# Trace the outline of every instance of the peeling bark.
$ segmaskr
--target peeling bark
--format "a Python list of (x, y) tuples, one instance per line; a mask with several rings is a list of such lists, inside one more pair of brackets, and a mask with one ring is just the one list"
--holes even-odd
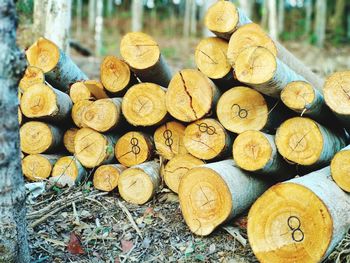
[(0, 3), (0, 62), (0, 156), (0, 262), (29, 262), (30, 260), (26, 229), (25, 216), (26, 212), (25, 207), (25, 194), (23, 177), (21, 173), (21, 165), (19, 141), (19, 130), (17, 116), (18, 107), (17, 86), (25, 68), (24, 55), (19, 50), (16, 45), (16, 35), (17, 19), (14, 0), (2, 0)]

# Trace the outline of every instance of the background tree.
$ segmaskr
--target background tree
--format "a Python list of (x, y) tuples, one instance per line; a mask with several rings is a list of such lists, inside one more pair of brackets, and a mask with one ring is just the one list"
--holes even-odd
[(131, 13), (132, 11), (132, 31), (141, 31), (143, 27), (143, 1), (141, 0), (132, 0)]
[(14, 0), (0, 0), (0, 61), (0, 133), (0, 262), (12, 262), (25, 263), (30, 262), (29, 249), (27, 239), (25, 215), (26, 215), (24, 182), (21, 170), (21, 165), (19, 139), (19, 131), (17, 114), (18, 108), (18, 100), (17, 93), (18, 83), (23, 73), (25, 67), (24, 56), (19, 50), (16, 45), (16, 32), (17, 20)]
[(96, 9), (96, 0), (89, 0), (88, 9), (88, 25), (90, 30), (93, 31), (95, 26)]
[(278, 39), (278, 30), (277, 19), (276, 0), (267, 0), (268, 10), (268, 25), (269, 33), (272, 38), (276, 40)]
[(327, 10), (327, 1), (325, 0), (316, 0), (316, 4), (315, 11), (316, 9), (315, 27), (316, 45), (319, 47), (323, 47), (325, 39), (326, 28)]

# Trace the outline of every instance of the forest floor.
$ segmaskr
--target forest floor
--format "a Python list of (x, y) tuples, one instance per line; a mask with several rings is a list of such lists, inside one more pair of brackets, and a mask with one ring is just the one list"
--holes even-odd
[[(117, 192), (105, 193), (98, 192), (91, 187), (91, 183), (87, 183), (83, 187), (63, 190), (48, 190), (34, 201), (28, 204), (29, 237), (33, 260), (32, 262), (119, 262), (229, 262), (233, 263), (248, 262), (257, 262), (249, 246), (246, 231), (246, 215), (229, 223), (224, 227), (219, 227), (214, 233), (207, 237), (194, 236), (187, 227), (182, 217), (177, 196), (164, 187), (154, 199), (145, 205), (139, 206), (126, 203), (122, 200)], [(285, 45), (316, 72), (323, 76), (335, 71), (350, 69), (350, 47), (329, 47), (323, 50), (301, 43), (293, 42)], [(179, 38), (157, 38), (162, 48), (162, 52), (168, 60), (174, 71), (184, 68), (194, 68), (194, 49), (199, 40), (193, 39), (184, 41)], [(71, 55), (80, 67), (92, 78), (99, 78), (99, 66), (101, 59), (92, 57), (87, 58), (79, 56), (73, 50)], [(339, 262), (350, 262), (350, 236), (348, 236), (339, 251), (343, 251)], [(113, 41), (110, 40), (104, 53), (119, 55), (118, 45), (120, 38)], [(340, 252), (336, 252), (328, 262), (334, 262)], [(92, 38), (85, 43), (91, 47)], [(27, 46), (22, 42), (22, 47)]]

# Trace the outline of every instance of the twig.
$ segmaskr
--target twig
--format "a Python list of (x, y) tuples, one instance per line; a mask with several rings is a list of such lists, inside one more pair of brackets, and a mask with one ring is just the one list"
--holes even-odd
[(131, 214), (127, 208), (118, 200), (118, 204), (119, 206), (126, 215), (132, 226), (136, 231), (141, 238), (143, 238), (142, 234), (140, 230), (136, 224)]
[(73, 222), (77, 225), (80, 225), (80, 222), (78, 214), (76, 209), (75, 202), (72, 202), (73, 213), (75, 217), (75, 222)]
[(101, 206), (103, 209), (107, 211), (108, 210), (102, 203), (95, 199), (88, 197), (85, 198), (88, 200), (94, 202)]

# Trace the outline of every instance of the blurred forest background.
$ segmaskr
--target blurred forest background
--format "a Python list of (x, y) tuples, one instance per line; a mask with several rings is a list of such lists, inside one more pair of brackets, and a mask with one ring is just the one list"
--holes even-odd
[[(143, 31), (152, 35), (159, 43), (164, 55), (175, 68), (194, 67), (193, 59), (194, 49), (200, 38), (212, 35), (203, 27), (203, 21), (206, 10), (216, 0), (56, 0), (55, 3), (63, 2), (68, 6), (66, 18), (62, 23), (69, 24), (69, 34), (66, 41), (76, 49), (71, 49), (71, 54), (80, 55), (75, 50), (80, 48), (88, 49), (86, 55), (91, 55), (96, 58), (109, 54), (119, 55), (119, 46), (120, 38), (129, 31)], [(233, 2), (243, 9), (254, 22), (261, 24), (272, 37), (282, 42), (315, 71), (325, 74), (338, 70), (350, 68), (350, 0), (237, 0)], [(19, 44), (24, 48), (28, 47), (36, 38), (49, 32), (55, 32), (57, 25), (51, 25), (47, 13), (58, 11), (46, 6), (54, 0), (20, 0), (16, 2), (20, 20), (19, 31)], [(88, 74), (93, 69), (86, 69)]]

